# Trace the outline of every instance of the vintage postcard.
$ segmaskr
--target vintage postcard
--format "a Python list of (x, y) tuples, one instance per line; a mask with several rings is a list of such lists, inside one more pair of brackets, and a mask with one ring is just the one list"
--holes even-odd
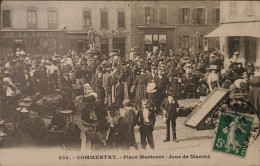
[(260, 97), (260, 1), (209, 0), (62, 0), (0, 0), (0, 166), (26, 166), (131, 165), (223, 166), (260, 166), (260, 161)]

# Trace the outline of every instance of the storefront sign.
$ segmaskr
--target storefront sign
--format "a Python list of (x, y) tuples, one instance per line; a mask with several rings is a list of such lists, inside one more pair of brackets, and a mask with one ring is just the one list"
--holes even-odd
[(55, 36), (53, 32), (37, 32), (33, 31), (27, 32), (21, 32), (14, 31), (10, 32), (1, 32), (1, 38), (50, 38)]
[(74, 39), (79, 40), (88, 39), (90, 38), (86, 35), (81, 35), (83, 34), (79, 35), (67, 35), (66, 38), (69, 39)]
[(130, 32), (128, 31), (116, 31), (112, 30), (111, 32), (103, 32), (102, 36), (105, 37), (125, 37), (130, 35)]

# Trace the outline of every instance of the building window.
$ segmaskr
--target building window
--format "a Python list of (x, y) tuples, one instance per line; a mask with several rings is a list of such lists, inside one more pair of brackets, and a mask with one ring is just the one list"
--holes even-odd
[(233, 2), (230, 2), (230, 11), (229, 9), (230, 13), (229, 12), (230, 16), (234, 17), (235, 16), (237, 15), (237, 4), (234, 0)]
[(49, 11), (48, 14), (48, 27), (51, 28), (57, 28), (58, 26), (58, 16), (57, 11), (51, 10), (53, 11)]
[(215, 23), (220, 23), (220, 9), (218, 8), (216, 8), (216, 16), (215, 14), (216, 18), (215, 19)]
[(101, 11), (101, 28), (108, 28), (108, 11)]
[(3, 27), (6, 28), (10, 28), (11, 26), (11, 10), (3, 10), (3, 17), (2, 15), (3, 21)]
[(181, 23), (184, 24), (189, 24), (190, 22), (190, 8), (182, 8), (181, 11)]
[(254, 3), (255, 2), (251, 1), (248, 0), (247, 3), (247, 12), (248, 16), (253, 16), (254, 14)]
[(189, 45), (190, 41), (189, 36), (179, 36), (179, 48), (189, 49)]
[(155, 23), (155, 9), (150, 7), (145, 7), (144, 10), (144, 15), (145, 19), (144, 17), (144, 23), (147, 24), (151, 24)]
[(167, 24), (167, 7), (159, 7), (159, 24)]
[(119, 11), (118, 14), (118, 28), (124, 28), (125, 26), (125, 12), (123, 11)]
[(213, 8), (212, 11), (212, 23), (215, 24), (221, 23), (220, 22), (220, 9), (218, 8)]
[(37, 24), (37, 11), (35, 10), (28, 10), (27, 13), (27, 22), (28, 28), (36, 28)]
[(91, 27), (92, 22), (91, 17), (91, 11), (89, 10), (85, 11), (83, 11), (83, 26), (84, 28), (88, 28)]
[(197, 24), (205, 24), (206, 19), (205, 8), (197, 8), (197, 19), (196, 17), (197, 21)]

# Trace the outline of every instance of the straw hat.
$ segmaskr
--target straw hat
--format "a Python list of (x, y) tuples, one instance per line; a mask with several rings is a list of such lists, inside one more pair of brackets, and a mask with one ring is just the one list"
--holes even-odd
[(237, 55), (239, 54), (238, 51), (236, 51), (232, 54)]
[(26, 113), (29, 112), (27, 108), (25, 107), (24, 106), (21, 110), (22, 113)]
[(131, 105), (131, 101), (128, 99), (127, 99), (123, 101), (123, 105), (126, 106), (130, 106)]
[(189, 63), (186, 63), (188, 64), (184, 64), (186, 65), (182, 68), (187, 69), (185, 68), (190, 67), (193, 66)]
[(217, 70), (218, 68), (218, 66), (216, 65), (210, 65), (210, 70)]

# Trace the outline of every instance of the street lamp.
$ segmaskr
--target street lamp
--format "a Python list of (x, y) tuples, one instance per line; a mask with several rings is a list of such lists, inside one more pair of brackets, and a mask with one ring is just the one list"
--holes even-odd
[(200, 36), (200, 32), (197, 30), (195, 34), (196, 40), (196, 51), (199, 52), (199, 44)]

